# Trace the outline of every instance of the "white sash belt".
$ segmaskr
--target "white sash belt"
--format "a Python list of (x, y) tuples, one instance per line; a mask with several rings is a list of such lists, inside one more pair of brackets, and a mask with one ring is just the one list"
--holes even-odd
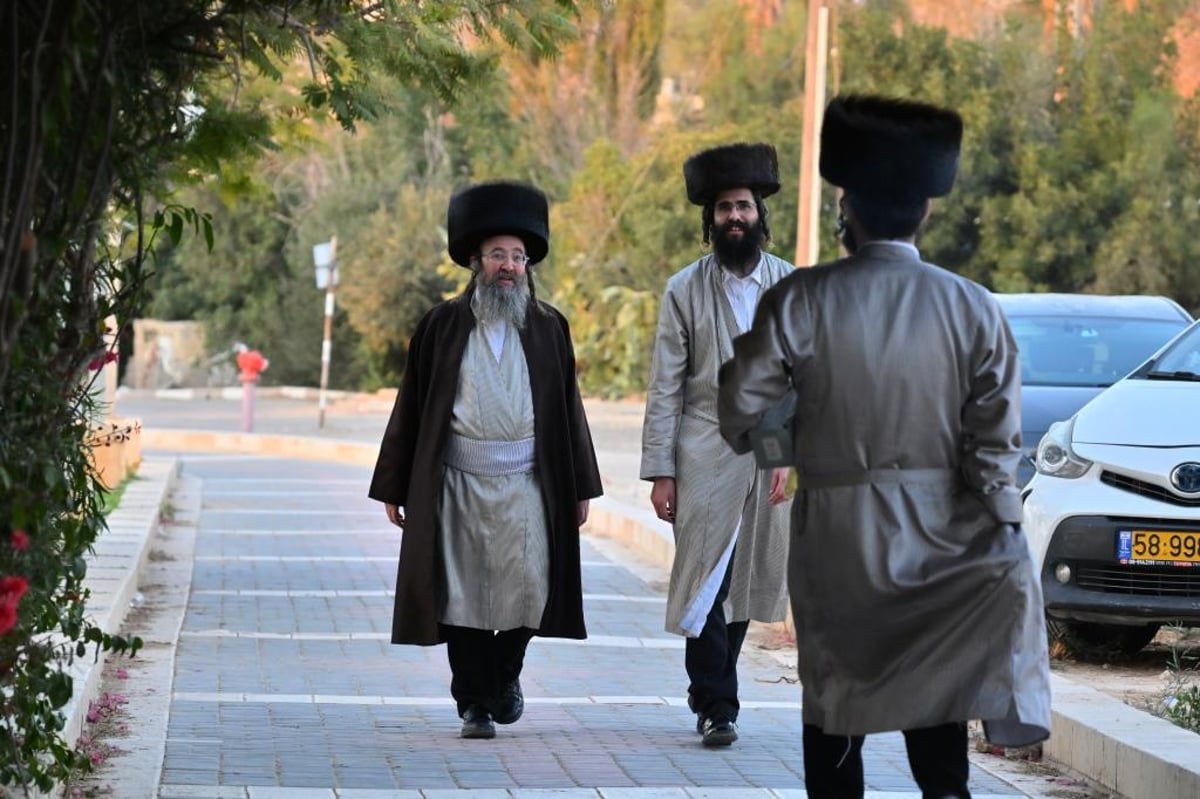
[(485, 476), (495, 476), (526, 473), (534, 470), (534, 438), (511, 441), (476, 440), (450, 433), (445, 459), (446, 465), (467, 473)]

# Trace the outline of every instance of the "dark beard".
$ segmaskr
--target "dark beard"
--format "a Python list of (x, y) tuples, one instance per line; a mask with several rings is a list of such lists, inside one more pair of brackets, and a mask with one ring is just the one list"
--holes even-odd
[(857, 238), (843, 216), (839, 214), (836, 231), (839, 240), (849, 254), (855, 253), (858, 248), (858, 243)]
[(763, 233), (761, 223), (752, 226), (736, 225), (744, 231), (740, 240), (729, 237), (728, 233), (736, 224), (727, 222), (725, 226), (714, 228), (713, 236), (713, 249), (720, 265), (739, 275), (748, 274), (756, 265), (760, 256)]
[(530, 295), (528, 274), (513, 275), (515, 282), (512, 287), (501, 287), (497, 281), (498, 274), (490, 280), (481, 274), (476, 290), (477, 300), (475, 311), (477, 317), (481, 322), (488, 323), (504, 319), (518, 328), (523, 328)]

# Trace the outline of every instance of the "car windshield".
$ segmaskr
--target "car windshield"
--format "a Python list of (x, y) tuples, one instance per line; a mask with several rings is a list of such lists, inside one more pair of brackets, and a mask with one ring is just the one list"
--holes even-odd
[(1194, 326), (1185, 334), (1181, 336), (1172, 345), (1151, 367), (1148, 373), (1151, 376), (1178, 376), (1184, 378), (1200, 375), (1200, 326)]
[(1110, 385), (1136, 368), (1185, 326), (1185, 320), (1177, 321), (1105, 317), (1009, 316), (1009, 324), (1018, 345), (1024, 385), (1098, 387)]

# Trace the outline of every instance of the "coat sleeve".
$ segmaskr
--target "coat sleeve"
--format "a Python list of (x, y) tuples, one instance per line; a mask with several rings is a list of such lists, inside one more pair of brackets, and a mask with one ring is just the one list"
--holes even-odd
[(751, 329), (734, 340), (734, 357), (721, 366), (719, 373), (718, 415), (721, 435), (736, 453), (745, 453), (751, 450), (749, 434), (759, 423), (766, 412), (778, 404), (792, 386), (792, 348), (784, 338), (780, 307), (781, 291), (774, 286), (762, 295)]
[(969, 487), (974, 490), (999, 522), (1020, 525), (1023, 516), (1019, 494), (1015, 484), (1015, 473), (1021, 456), (1020, 371), (1017, 348), (1008, 325), (998, 305), (986, 298), (976, 343), (971, 356), (970, 390), (962, 412), (963, 446), (961, 464), (963, 475)]
[(648, 386), (642, 435), (641, 480), (652, 480), (657, 477), (674, 477), (676, 472), (676, 445), (683, 407), (685, 386), (689, 361), (690, 327), (678, 292), (669, 284), (662, 300), (653, 349), (650, 381)]
[(423, 343), (428, 325), (428, 314), (418, 325), (410, 341), (401, 387), (384, 433), (368, 496), (379, 501), (400, 506), (405, 506), (412, 470), (424, 397), (422, 367)]
[(591, 499), (603, 495), (603, 489), (589, 426), (579, 390), (574, 350), (568, 322), (560, 316), (561, 326), (565, 342), (563, 371), (565, 384), (564, 388), (574, 463), (573, 466), (577, 500)]

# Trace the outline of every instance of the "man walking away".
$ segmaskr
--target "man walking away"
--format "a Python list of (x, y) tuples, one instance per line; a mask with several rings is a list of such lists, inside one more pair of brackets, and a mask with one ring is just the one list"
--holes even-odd
[(997, 303), (985, 288), (922, 260), (914, 241), (934, 198), (950, 192), (957, 170), (963, 122), (956, 112), (920, 103), (877, 97), (838, 97), (828, 105), (822, 131), (821, 175), (842, 190), (843, 238), (849, 257), (792, 273), (763, 297), (751, 332), (736, 341), (736, 358), (721, 371), (720, 409), (721, 433), (736, 451), (746, 451), (758, 419), (789, 390), (797, 395), (793, 448), (798, 482), (789, 561), (789, 586), (799, 646), (799, 674), (803, 689), (805, 786), (811, 799), (863, 797), (862, 736), (880, 731), (903, 730), (914, 778), (927, 798), (969, 797), (967, 719), (982, 719), (991, 742), (1012, 747), (1048, 738), (1050, 719), (1048, 659), (1040, 585), (1020, 528), (1023, 509), (1014, 483), (1020, 449), (1019, 364), (1013, 338)]

